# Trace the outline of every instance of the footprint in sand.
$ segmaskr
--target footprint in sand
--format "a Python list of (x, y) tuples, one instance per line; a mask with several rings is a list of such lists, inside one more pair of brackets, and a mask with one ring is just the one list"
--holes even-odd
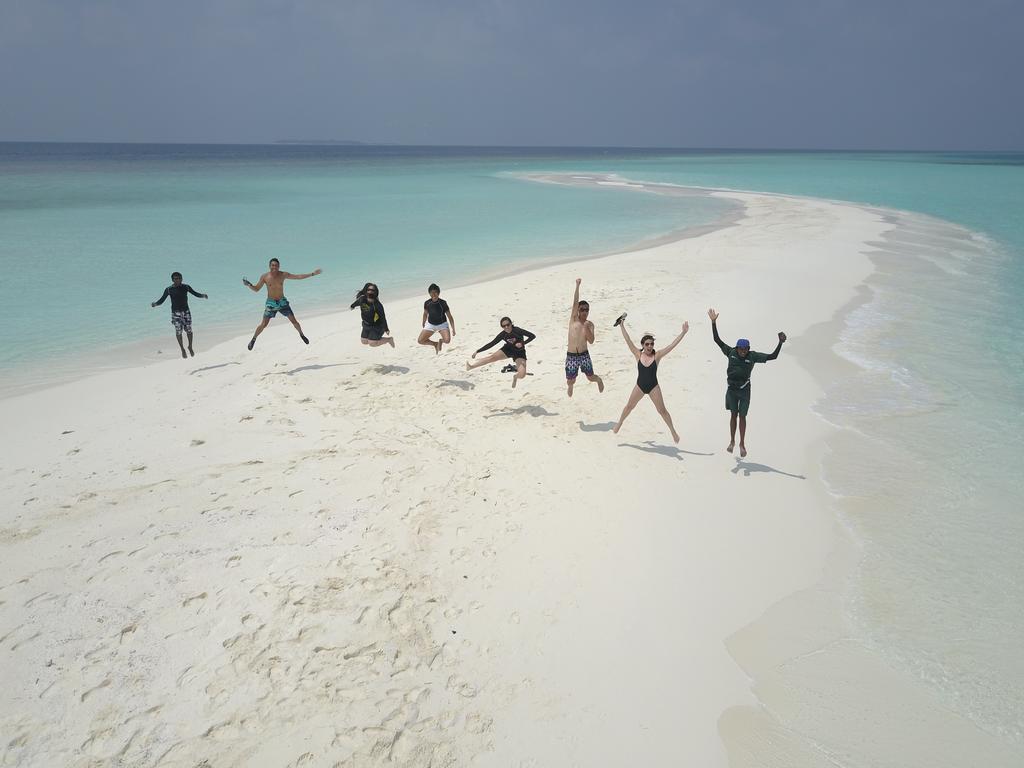
[(188, 598), (183, 601), (182, 607), (187, 607), (191, 603), (198, 600), (204, 600), (209, 596), (205, 591), (199, 594)]

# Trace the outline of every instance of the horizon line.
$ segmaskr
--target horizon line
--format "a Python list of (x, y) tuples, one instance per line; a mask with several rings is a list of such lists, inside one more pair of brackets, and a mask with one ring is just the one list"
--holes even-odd
[(1014, 149), (919, 148), (881, 147), (862, 148), (840, 147), (822, 147), (816, 148), (784, 146), (759, 147), (719, 146), (624, 145), (604, 144), (468, 144), (369, 142), (350, 140), (314, 140), (286, 139), (267, 141), (216, 141), (80, 140), (0, 139), (0, 144), (93, 145), (188, 146), (239, 146), (308, 147), (379, 148), (383, 147), (433, 149), (519, 149), (523, 150), (592, 149), (596, 150), (603, 149), (653, 151), (750, 152), (840, 152), (861, 153), (876, 152), (911, 153), (954, 152), (988, 154), (1007, 153), (1024, 153), (1024, 148)]

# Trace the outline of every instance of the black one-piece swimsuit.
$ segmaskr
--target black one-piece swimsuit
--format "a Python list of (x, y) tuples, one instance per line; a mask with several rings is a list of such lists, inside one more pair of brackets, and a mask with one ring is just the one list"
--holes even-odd
[(650, 394), (651, 391), (658, 386), (657, 375), (657, 360), (652, 361), (649, 366), (645, 366), (638, 357), (637, 365), (638, 369), (638, 374), (637, 385), (644, 394)]

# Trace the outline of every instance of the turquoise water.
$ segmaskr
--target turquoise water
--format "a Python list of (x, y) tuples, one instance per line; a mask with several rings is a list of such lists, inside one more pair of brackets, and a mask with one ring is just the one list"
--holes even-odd
[[(898, 227), (877, 248), (869, 298), (846, 318), (836, 349), (858, 366), (856, 375), (829, 385), (825, 399), (813, 406), (828, 420), (850, 429), (824, 462), (825, 481), (838, 497), (837, 510), (862, 547), (862, 559), (844, 606), (865, 645), (895, 668), (910, 672), (931, 697), (975, 723), (988, 736), (1024, 750), (1024, 609), (1020, 460), (1024, 453), (1024, 252), (1024, 154), (800, 153), (359, 148), (91, 147), (0, 145), (0, 261), (5, 271), (9, 341), (0, 358), (7, 369), (71, 355), (75, 350), (170, 334), (166, 307), (149, 309), (176, 268), (211, 301), (192, 301), (198, 329), (216, 324), (245, 334), (258, 319), (260, 303), (239, 284), (242, 274), (254, 278), (272, 255), (294, 272), (324, 267), (324, 277), (297, 284), (289, 293), (298, 310), (347, 304), (353, 288), (370, 278), (381, 284), (384, 296), (421, 291), (426, 282), (465, 282), (482, 273), (621, 248), (648, 237), (718, 220), (728, 211), (717, 201), (526, 183), (512, 176), (524, 172), (616, 173), (628, 179), (806, 195), (858, 202), (929, 215), (897, 218)], [(838, 703), (848, 693), (839, 687), (829, 693)], [(833, 755), (827, 736), (815, 748)]]
[(98, 145), (0, 145), (0, 264), (4, 269), (8, 342), (0, 351), (0, 363), (6, 370), (60, 368), (52, 363), (79, 354), (86, 369), (92, 352), (107, 357), (112, 346), (170, 334), (169, 305), (151, 309), (175, 269), (210, 301), (190, 301), (200, 342), (214, 330), (244, 336), (260, 320), (262, 302), (240, 284), (243, 275), (255, 280), (274, 256), (286, 271), (307, 272), (321, 266), (323, 277), (287, 286), (289, 297), (299, 316), (318, 309), (347, 307), (356, 288), (371, 279), (381, 285), (382, 299), (425, 290), (428, 283), (467, 283), (483, 273), (507, 272), (543, 260), (566, 259), (626, 247), (646, 238), (717, 220), (728, 206), (721, 201), (697, 198), (684, 205), (665, 197), (530, 185), (501, 175), (530, 159), (454, 151), (376, 150), (327, 147), (182, 147)]

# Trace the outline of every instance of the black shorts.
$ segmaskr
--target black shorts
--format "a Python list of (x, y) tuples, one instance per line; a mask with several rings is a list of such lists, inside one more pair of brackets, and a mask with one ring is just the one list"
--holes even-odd
[(382, 327), (374, 326), (363, 326), (361, 333), (361, 338), (369, 340), (381, 340), (384, 334), (384, 330)]
[(502, 347), (502, 352), (509, 358), (513, 360), (520, 360), (518, 359), (526, 360), (527, 358), (525, 348), (519, 348), (507, 345)]
[(750, 401), (750, 385), (743, 388), (727, 387), (725, 402), (726, 410), (733, 412), (738, 412), (741, 416), (746, 417), (749, 409)]

